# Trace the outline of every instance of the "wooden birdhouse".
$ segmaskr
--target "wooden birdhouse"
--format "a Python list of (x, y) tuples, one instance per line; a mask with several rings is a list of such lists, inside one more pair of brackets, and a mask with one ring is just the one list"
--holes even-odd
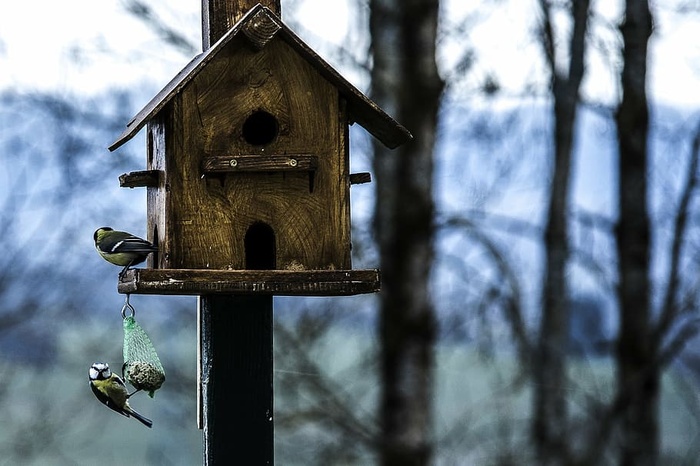
[[(347, 279), (378, 281), (378, 275), (352, 274), (351, 258), (350, 185), (368, 180), (368, 174), (350, 174), (348, 126), (356, 122), (391, 149), (411, 139), (411, 134), (341, 76), (300, 39), (269, 9), (257, 4), (207, 51), (197, 56), (139, 112), (109, 149), (114, 151), (147, 125), (147, 170), (121, 176), (123, 187), (147, 186), (148, 239), (160, 248), (148, 265), (167, 274), (160, 274), (162, 288), (166, 275), (172, 283), (178, 270), (188, 270), (189, 280), (206, 277), (205, 271), (272, 271), (298, 278), (313, 272), (342, 272)], [(337, 294), (320, 289), (307, 293), (300, 292), (288, 294)], [(274, 272), (256, 276), (259, 282), (272, 279)], [(138, 283), (133, 282), (129, 291), (139, 292)], [(268, 287), (267, 291), (284, 294), (283, 290)], [(191, 295), (202, 291), (191, 285)], [(179, 291), (188, 291), (184, 284)]]

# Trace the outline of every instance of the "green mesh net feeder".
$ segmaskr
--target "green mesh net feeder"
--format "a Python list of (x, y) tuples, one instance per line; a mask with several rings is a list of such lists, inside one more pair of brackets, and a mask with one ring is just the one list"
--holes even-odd
[(123, 355), (124, 363), (122, 370), (124, 377), (134, 388), (148, 392), (149, 396), (153, 397), (156, 390), (160, 388), (165, 379), (165, 372), (153, 345), (147, 334), (134, 318), (134, 309), (129, 303), (127, 294), (127, 299), (122, 311), (124, 335)]

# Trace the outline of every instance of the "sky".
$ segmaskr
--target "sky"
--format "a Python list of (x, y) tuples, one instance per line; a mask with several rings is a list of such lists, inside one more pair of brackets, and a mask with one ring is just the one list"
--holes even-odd
[[(130, 86), (149, 79), (165, 84), (190, 58), (175, 50), (163, 47), (154, 33), (125, 11), (124, 0), (65, 0), (58, 2), (51, 0), (38, 0), (33, 2), (3, 1), (0, 6), (0, 88), (33, 89), (61, 91), (98, 92), (112, 86)], [(304, 17), (305, 33), (336, 44), (341, 43), (347, 30), (347, 9), (344, 1), (337, 2), (334, 13), (332, 4), (323, 0), (306, 0), (294, 16)], [(200, 0), (148, 0), (154, 9), (166, 5), (160, 10), (163, 17), (173, 24), (195, 44), (201, 44)], [(41, 15), (32, 14), (36, 9), (41, 9)]]
[[(149, 80), (162, 86), (190, 60), (180, 52), (163, 46), (153, 32), (125, 11), (124, 5), (128, 0), (37, 0), (33, 2), (4, 1), (0, 7), (0, 89), (33, 89), (69, 92), (95, 93), (111, 87), (135, 86)], [(535, 0), (504, 0), (485, 2), (491, 7), (483, 8), (480, 3), (461, 0), (443, 0), (441, 17), (444, 29), (449, 32), (466, 20), (468, 41), (475, 45), (477, 59), (472, 73), (477, 81), (488, 75), (497, 75), (504, 92), (517, 94), (527, 85), (541, 81), (543, 73), (539, 47), (531, 41), (537, 9)], [(653, 3), (656, 20), (656, 27), (651, 49), (650, 91), (657, 101), (672, 105), (700, 106), (700, 43), (697, 39), (700, 22), (700, 15), (674, 13), (672, 7), (681, 0), (666, 0)], [(291, 17), (301, 29), (295, 31), (312, 46), (347, 47), (348, 30), (356, 26), (349, 14), (354, 0), (297, 0), (292, 3), (282, 0), (282, 15), (286, 22)], [(589, 71), (584, 82), (584, 95), (594, 101), (612, 103), (617, 95), (616, 76), (606, 70), (610, 49), (620, 48), (613, 31), (620, 11), (620, 2), (608, 0), (592, 0), (598, 14), (592, 26), (598, 38), (589, 56)], [(200, 0), (150, 0), (149, 4), (196, 44), (200, 44)], [(447, 74), (461, 55), (465, 42), (448, 38), (441, 42), (440, 64), (443, 74)], [(555, 15), (555, 21), (563, 32), (568, 26), (563, 15)], [(363, 87), (357, 76), (348, 76), (356, 86)], [(332, 64), (334, 58), (322, 53)], [(41, 15), (33, 14), (40, 9)]]

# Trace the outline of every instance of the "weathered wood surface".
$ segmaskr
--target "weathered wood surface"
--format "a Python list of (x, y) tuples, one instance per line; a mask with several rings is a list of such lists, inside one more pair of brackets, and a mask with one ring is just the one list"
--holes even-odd
[(371, 174), (367, 172), (360, 172), (362, 173), (358, 173), (350, 174), (349, 176), (350, 184), (359, 184), (370, 183), (371, 181)]
[[(348, 128), (343, 100), (338, 97), (337, 90), (284, 42), (275, 40), (258, 52), (235, 42), (247, 40), (236, 37), (148, 124), (149, 169), (163, 170), (165, 175), (157, 188), (149, 188), (149, 233), (154, 237), (158, 231), (159, 253), (154, 268), (236, 270), (248, 269), (245, 237), (255, 224), (267, 224), (274, 233), (275, 270), (351, 270)], [(201, 167), (230, 154), (243, 154), (244, 168), (257, 155), (259, 164), (265, 165), (265, 160), (282, 160), (288, 164), (288, 153), (316, 158), (299, 158), (297, 165), (309, 166), (298, 171), (246, 171), (203, 174)], [(276, 136), (265, 145), (252, 144), (245, 138), (244, 125), (252, 116), (260, 113), (274, 115)]]
[(281, 16), (281, 0), (256, 0), (254, 3), (249, 0), (204, 0), (202, 3), (202, 46), (203, 50), (207, 50), (211, 47), (219, 40), (237, 23), (242, 19), (255, 3), (259, 3), (274, 13), (279, 17)]
[(207, 295), (216, 294), (298, 296), (343, 296), (378, 292), (380, 288), (380, 278), (379, 271), (375, 269), (358, 270), (313, 271), (245, 270), (135, 269), (130, 269), (118, 285), (119, 293), (173, 295)]
[(258, 10), (250, 21), (246, 23), (242, 30), (242, 31), (248, 38), (256, 49), (261, 50), (277, 33), (281, 27), (279, 23), (277, 22), (263, 10)]
[(136, 171), (123, 174), (119, 176), (120, 187), (128, 188), (143, 187), (157, 187), (159, 182), (159, 178), (161, 174), (159, 170), (145, 170), (141, 171)]
[(274, 465), (273, 362), (273, 296), (242, 296), (210, 295), (199, 299), (200, 347), (199, 356), (200, 378), (200, 426), (203, 430), (204, 465)]
[(306, 172), (315, 170), (318, 166), (318, 157), (306, 155), (275, 155), (271, 156), (259, 155), (239, 155), (237, 156), (212, 156), (204, 157), (202, 169), (204, 173), (224, 173), (247, 172), (284, 171), (301, 171)]

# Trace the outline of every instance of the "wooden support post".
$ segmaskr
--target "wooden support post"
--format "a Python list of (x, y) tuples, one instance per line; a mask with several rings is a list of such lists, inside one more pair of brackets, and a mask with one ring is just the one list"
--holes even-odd
[(226, 296), (210, 296), (201, 297), (199, 303), (200, 333), (200, 363), (202, 415), (205, 466), (229, 464), (254, 465), (273, 465), (273, 384), (272, 323), (273, 297), (268, 295)]
[(202, 42), (203, 50), (206, 51), (232, 27), (246, 12), (259, 3), (268, 8), (280, 17), (280, 0), (202, 0)]
[[(204, 466), (230, 464), (253, 465), (272, 465), (274, 452), (273, 439), (272, 321), (273, 299), (271, 295), (236, 296), (232, 295), (207, 295), (199, 297), (200, 331), (200, 359), (202, 426), (204, 433)], [(204, 52), (219, 39), (251, 8), (260, 0), (202, 0), (202, 41)], [(280, 0), (265, 0), (266, 5), (280, 15)]]

